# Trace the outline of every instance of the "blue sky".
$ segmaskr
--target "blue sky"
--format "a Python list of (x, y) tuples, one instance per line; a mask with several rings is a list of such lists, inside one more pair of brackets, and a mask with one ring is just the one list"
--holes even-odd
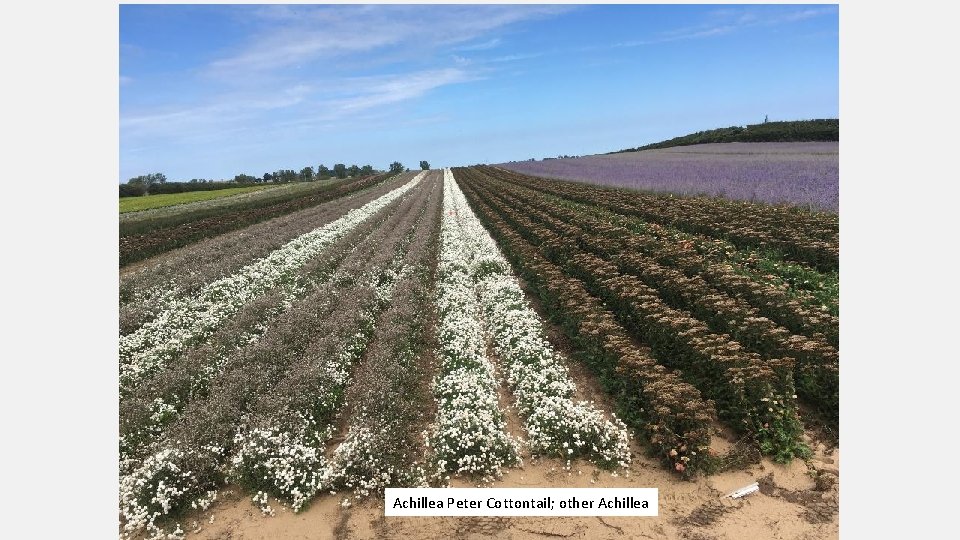
[(770, 120), (839, 117), (838, 8), (832, 5), (566, 6), (528, 5), (330, 5), (314, 6), (120, 5), (120, 182), (140, 174), (163, 171), (170, 180), (215, 179), (341, 162), (385, 168), (395, 159), (414, 169), (422, 158), (435, 167), (597, 153), (631, 147), (704, 129)]

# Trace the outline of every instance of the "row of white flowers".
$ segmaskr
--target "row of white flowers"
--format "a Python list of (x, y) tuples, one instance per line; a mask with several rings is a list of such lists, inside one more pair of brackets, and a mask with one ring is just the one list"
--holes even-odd
[[(150, 456), (129, 474), (120, 475), (119, 490), (120, 513), (123, 518), (122, 538), (129, 538), (145, 534), (151, 540), (158, 540), (170, 536), (169, 532), (156, 522), (168, 514), (185, 497), (192, 499), (192, 507), (196, 509), (207, 509), (217, 497), (216, 490), (204, 490), (193, 472), (179, 465), (195, 455), (200, 456), (211, 453), (223, 453), (221, 448), (205, 448), (194, 450), (185, 450), (166, 448)], [(180, 524), (175, 524), (176, 530), (180, 530)]]
[[(208, 506), (217, 491), (208, 491), (210, 481), (202, 481), (188, 463), (223, 463), (221, 473), (240, 476), (253, 471), (263, 474), (263, 484), (291, 501), (297, 509), (315, 493), (302, 487), (314, 483), (306, 470), (319, 470), (318, 480), (330, 475), (322, 458), (324, 444), (331, 434), (329, 426), (319, 426), (308, 411), (295, 411), (273, 430), (239, 430), (234, 442), (237, 453), (231, 461), (225, 448), (219, 447), (194, 449), (157, 442), (145, 459), (121, 456), (120, 508), (124, 521), (124, 536), (128, 537), (146, 531), (152, 539), (162, 537), (169, 532), (157, 524), (158, 520), (168, 516), (173, 507), (182, 508), (185, 503), (195, 508)], [(324, 381), (330, 380), (329, 395), (319, 396), (320, 401), (341, 393), (349, 375), (348, 368), (360, 355), (373, 332), (374, 317), (389, 304), (392, 288), (406, 273), (401, 249), (389, 263), (360, 274), (342, 268), (323, 280), (342, 288), (352, 288), (360, 283), (373, 288), (372, 303), (360, 311), (354, 333), (349, 335), (340, 354), (335, 358), (322, 358)], [(296, 283), (281, 296), (282, 306), (270, 306), (267, 320), (277, 316), (318, 283), (304, 289), (304, 284)], [(160, 427), (178, 414), (178, 409), (159, 398), (155, 403), (153, 423), (157, 424), (154, 437), (160, 436)], [(266, 328), (263, 320), (245, 340), (255, 342)], [(205, 379), (212, 375), (204, 370), (199, 376)], [(290, 276), (292, 284), (303, 276)], [(212, 369), (223, 368), (221, 360)]]
[[(580, 455), (606, 466), (626, 466), (630, 459), (627, 427), (618, 419), (607, 420), (599, 409), (590, 402), (572, 400), (576, 388), (564, 364), (565, 360), (556, 352), (545, 337), (542, 320), (529, 305), (509, 263), (501, 253), (492, 238), (470, 208), (451, 171), (447, 169), (445, 173), (445, 213), (456, 219), (461, 230), (467, 262), (476, 290), (487, 330), (491, 335), (495, 351), (504, 364), (507, 377), (528, 434), (530, 450), (535, 454), (557, 456), (569, 460)], [(450, 200), (449, 210), (446, 204), (447, 195)]]
[[(226, 339), (214, 341), (211, 351), (206, 355), (208, 361), (199, 366), (190, 376), (190, 396), (167, 393), (155, 396), (151, 406), (151, 415), (144, 424), (122, 434), (120, 440), (121, 462), (136, 463), (136, 458), (157, 450), (156, 444), (165, 426), (177, 418), (189, 399), (198, 394), (203, 394), (212, 379), (218, 376), (240, 351), (259, 340), (273, 322), (280, 317), (294, 304), (322, 285), (331, 281), (354, 283), (357, 277), (341, 269), (331, 274), (324, 272), (296, 273), (288, 284), (278, 289), (278, 297), (263, 296), (257, 302), (264, 305), (259, 306), (254, 303), (248, 304), (242, 308), (257, 310), (257, 321), (247, 330), (230, 336)], [(396, 270), (387, 270), (384, 274), (389, 281)], [(355, 244), (350, 249), (355, 250), (359, 244)], [(221, 327), (220, 332), (229, 327)], [(400, 263), (395, 262), (391, 268)]]
[[(236, 452), (224, 471), (282, 496), (291, 502), (295, 512), (323, 487), (331, 472), (323, 455), (325, 444), (333, 434), (333, 425), (320, 425), (308, 411), (287, 411), (293, 413), (282, 419), (276, 419), (276, 425), (268, 429), (239, 429), (234, 440)], [(206, 456), (227, 456), (224, 448), (187, 449), (163, 445), (141, 462), (134, 459), (121, 459), (120, 506), (126, 536), (146, 531), (156, 538), (166, 533), (156, 521), (168, 515), (173, 506), (182, 507), (185, 501), (195, 508), (204, 507), (216, 496), (216, 491), (206, 491), (206, 483), (198, 481), (196, 473), (183, 465), (194, 460), (209, 461)], [(331, 281), (349, 284), (364, 281), (376, 288), (372, 305), (362, 308), (354, 333), (350, 335), (340, 354), (332, 358), (320, 358), (327, 394), (316, 397), (320, 401), (335, 400), (342, 392), (349, 378), (349, 368), (361, 355), (373, 333), (376, 314), (386, 307), (393, 287), (406, 273), (399, 255), (389, 267), (361, 276), (336, 275)]]
[[(295, 513), (325, 486), (331, 473), (323, 451), (334, 432), (334, 425), (317, 419), (309, 410), (299, 411), (288, 411), (286, 417), (272, 419), (268, 428), (257, 428), (238, 431), (234, 442), (237, 449), (232, 460), (234, 470), (240, 478), (290, 502)], [(324, 382), (324, 393), (315, 397), (314, 409), (326, 410), (337, 407), (349, 380), (350, 367), (360, 358), (374, 332), (376, 318), (389, 304), (393, 287), (406, 273), (407, 268), (402, 267), (403, 258), (401, 254), (395, 258), (390, 267), (362, 278), (375, 288), (372, 305), (361, 307), (356, 332), (347, 338), (340, 353), (331, 358), (321, 358), (319, 378)]]
[(234, 274), (208, 284), (193, 298), (176, 300), (156, 318), (132, 333), (120, 338), (120, 374), (121, 394), (148, 374), (161, 367), (192, 344), (204, 339), (229, 317), (237, 312), (245, 303), (273, 287), (287, 283), (294, 286), (296, 270), (332, 243), (419, 183), (425, 173), (420, 173), (413, 180), (396, 189), (326, 225), (292, 240), (266, 257), (246, 266)]
[(120, 436), (120, 463), (135, 463), (137, 457), (156, 450), (156, 445), (165, 427), (178, 418), (189, 399), (196, 395), (205, 393), (211, 381), (221, 374), (234, 357), (247, 346), (256, 343), (268, 328), (270, 323), (284, 313), (291, 300), (291, 294), (286, 294), (278, 304), (269, 306), (262, 315), (263, 319), (248, 331), (234, 336), (231, 340), (217, 343), (207, 362), (200, 366), (198, 370), (190, 375), (190, 396), (185, 396), (170, 392), (155, 397), (151, 406), (151, 414), (145, 423)]
[[(188, 295), (183, 284), (173, 278), (163, 280), (151, 286), (132, 288), (121, 279), (121, 306), (128, 304), (138, 304), (149, 305), (154, 313), (165, 311), (174, 301)], [(214, 207), (232, 204), (243, 199), (257, 198), (277, 192), (272, 188), (223, 198), (137, 212), (130, 212), (119, 215), (121, 223), (125, 220), (135, 221), (150, 214), (175, 214), (183, 211), (186, 206), (201, 207)], [(295, 217), (295, 214), (287, 214), (273, 224), (265, 223), (254, 226), (253, 234), (260, 234), (260, 227), (284, 229), (287, 221)], [(348, 200), (371, 191), (385, 184), (378, 183), (330, 202), (336, 203)], [(286, 184), (280, 188), (301, 191), (315, 189), (307, 184)], [(132, 272), (131, 276), (154, 273), (157, 267), (147, 267)], [(194, 276), (202, 273), (198, 268), (191, 266), (180, 270)], [(183, 256), (176, 256), (173, 262), (177, 264), (177, 259), (183, 260)], [(326, 205), (322, 205), (308, 210), (311, 212)], [(130, 297), (124, 300), (124, 291)], [(169, 260), (159, 265), (165, 265), (171, 262)], [(251, 233), (244, 231), (241, 236)], [(121, 331), (120, 335), (127, 333)]]
[[(424, 311), (432, 300), (429, 296), (430, 285), (427, 281), (432, 254), (426, 235), (416, 238), (404, 255), (407, 274), (397, 279), (391, 305), (378, 318), (382, 333), (366, 352), (365, 364), (354, 374), (357, 393), (351, 396), (352, 414), (344, 440), (335, 449), (328, 463), (322, 482), (324, 490), (352, 490), (357, 498), (387, 487), (428, 487), (427, 472), (422, 465), (423, 452), (409, 438), (423, 410), (409, 394), (417, 387), (425, 368), (421, 362), (425, 335)], [(433, 217), (427, 213), (424, 225), (432, 233)]]
[(519, 443), (507, 433), (504, 415), (499, 406), (494, 368), (486, 355), (487, 339), (471, 273), (472, 254), (457, 216), (453, 198), (453, 187), (445, 171), (437, 289), (437, 303), (439, 318), (437, 328), (439, 372), (433, 386), (437, 407), (436, 421), (424, 436), (431, 451), (431, 465), (433, 475), (442, 478), (448, 473), (480, 474), (486, 477), (498, 477), (502, 467), (519, 464)]
[[(388, 487), (428, 487), (427, 472), (415, 459), (412, 464), (397, 466), (384, 457), (387, 449), (412, 454), (419, 454), (416, 448), (397, 448), (394, 431), (405, 428), (394, 419), (386, 420), (386, 416), (367, 404), (362, 404), (355, 411), (343, 442), (338, 445), (329, 461), (321, 479), (322, 489), (343, 489), (352, 490), (358, 498)], [(398, 363), (409, 364), (415, 361), (417, 352), (408, 346), (394, 351), (394, 358)], [(390, 404), (384, 403), (381, 407), (390, 407)]]

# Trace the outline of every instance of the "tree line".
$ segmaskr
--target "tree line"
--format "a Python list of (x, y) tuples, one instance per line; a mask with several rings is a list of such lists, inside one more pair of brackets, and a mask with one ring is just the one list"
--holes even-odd
[[(321, 163), (315, 170), (312, 166), (303, 167), (300, 171), (289, 169), (283, 169), (265, 173), (261, 176), (254, 176), (244, 173), (238, 174), (231, 180), (210, 180), (199, 178), (181, 182), (168, 182), (164, 173), (152, 173), (131, 178), (124, 184), (119, 185), (119, 197), (140, 196), (150, 194), (160, 194), (215, 190), (255, 184), (305, 182), (334, 178), (343, 179), (350, 177), (368, 176), (380, 173), (370, 165), (359, 166), (355, 164), (348, 166), (342, 163), (336, 163), (331, 169)], [(400, 162), (396, 161), (389, 165), (389, 173), (399, 173), (408, 170)], [(429, 169), (429, 164), (425, 161), (420, 161), (421, 169)]]
[(609, 153), (619, 153), (709, 143), (748, 142), (801, 142), (824, 141), (839, 141), (839, 119), (820, 119), (793, 121), (776, 121), (770, 122), (765, 119), (763, 123), (744, 126), (734, 126), (698, 132), (656, 143)]

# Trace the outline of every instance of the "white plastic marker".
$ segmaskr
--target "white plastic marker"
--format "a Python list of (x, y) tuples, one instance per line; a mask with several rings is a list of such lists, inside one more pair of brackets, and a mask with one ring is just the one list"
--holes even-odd
[(658, 516), (658, 488), (385, 488), (384, 516)]
[(757, 482), (754, 483), (736, 490), (726, 495), (726, 497), (733, 498), (740, 498), (755, 492), (759, 491), (759, 487)]

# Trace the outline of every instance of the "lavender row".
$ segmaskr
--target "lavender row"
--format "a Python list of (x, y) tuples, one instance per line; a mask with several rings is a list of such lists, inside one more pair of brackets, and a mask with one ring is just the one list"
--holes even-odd
[(686, 232), (711, 236), (728, 240), (740, 248), (759, 248), (786, 259), (803, 263), (824, 272), (836, 271), (839, 264), (838, 220), (836, 215), (806, 212), (791, 208), (703, 198), (667, 196), (627, 190), (597, 187), (581, 183), (565, 182), (523, 175), (502, 169), (479, 167), (487, 174), (500, 180), (533, 188), (576, 201), (600, 206), (622, 215), (639, 217), (645, 221), (677, 228)]
[(788, 204), (834, 212), (839, 210), (839, 151), (837, 142), (814, 143), (741, 143), (705, 144), (667, 149), (563, 159), (503, 163), (498, 166), (518, 172), (545, 177), (594, 183), (603, 185), (686, 195), (701, 195), (775, 204)]

